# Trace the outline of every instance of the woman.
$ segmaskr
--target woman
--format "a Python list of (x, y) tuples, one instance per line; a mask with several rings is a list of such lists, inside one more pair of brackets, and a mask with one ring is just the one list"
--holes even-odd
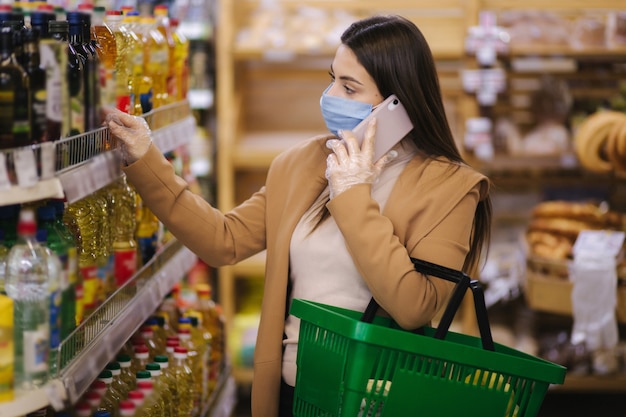
[[(270, 417), (291, 415), (299, 321), (287, 313), (292, 298), (303, 298), (338, 306), (363, 311), (373, 295), (383, 311), (408, 330), (428, 324), (450, 295), (452, 284), (415, 272), (410, 256), (453, 268), (474, 271), (489, 237), (491, 210), (488, 179), (465, 165), (456, 147), (445, 116), (433, 58), (425, 38), (414, 24), (400, 16), (379, 16), (357, 21), (345, 31), (331, 66), (331, 83), (320, 99), (322, 114), (330, 131), (337, 131), (344, 141), (333, 135), (317, 136), (282, 153), (271, 164), (264, 187), (227, 214), (212, 208), (203, 198), (190, 192), (152, 142), (145, 121), (115, 111), (106, 116), (112, 135), (120, 141), (128, 165), (124, 171), (145, 202), (176, 237), (213, 267), (235, 263), (263, 250), (267, 250), (265, 286), (254, 361), (254, 378), (252, 388), (252, 416)], [(369, 111), (393, 93), (406, 107), (414, 128), (392, 151), (376, 161), (371, 160), (376, 122), (369, 125), (361, 148), (350, 131), (367, 113), (360, 109), (357, 115), (351, 109), (365, 106)]]

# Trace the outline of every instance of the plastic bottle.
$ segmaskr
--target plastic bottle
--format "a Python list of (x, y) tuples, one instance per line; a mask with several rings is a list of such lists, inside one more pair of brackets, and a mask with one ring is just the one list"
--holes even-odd
[(132, 402), (135, 406), (135, 412), (134, 416), (138, 416), (138, 413), (141, 408), (142, 407), (145, 400), (145, 396), (143, 392), (137, 389), (134, 389), (129, 392), (128, 396), (128, 400)]
[(105, 369), (110, 371), (112, 375), (112, 380), (110, 385), (111, 393), (106, 395), (110, 395), (114, 398), (114, 402), (116, 405), (116, 414), (119, 415), (119, 403), (122, 399), (126, 398), (127, 394), (130, 390), (130, 388), (126, 386), (126, 382), (122, 379), (121, 372), (121, 367), (120, 363), (116, 362), (109, 362)]
[(182, 417), (192, 416), (194, 408), (194, 387), (193, 373), (187, 364), (187, 349), (181, 346), (174, 347), (174, 361), (172, 365), (172, 370), (176, 378), (178, 389), (178, 404), (179, 416)]
[(174, 375), (173, 369), (170, 365), (170, 361), (167, 355), (157, 355), (154, 359), (155, 363), (159, 364), (161, 372), (161, 377), (169, 388), (172, 396), (173, 409), (176, 410), (176, 416), (178, 412), (179, 396), (180, 394), (178, 388), (175, 373)]
[(195, 374), (196, 378), (201, 380), (200, 381), (202, 389), (201, 399), (207, 399), (214, 388), (216, 384), (211, 380), (211, 369), (213, 364), (211, 360), (211, 353), (212, 335), (205, 329), (200, 326), (200, 318), (197, 316), (190, 316), (191, 322), (191, 334), (194, 344), (198, 347), (202, 372), (198, 375)]
[(158, 354), (162, 353), (155, 339), (154, 332), (150, 326), (144, 325), (139, 329), (140, 336), (144, 343), (148, 347), (149, 353), (149, 357), (152, 358)]
[(167, 5), (162, 4), (154, 5), (153, 13), (156, 20), (156, 27), (163, 36), (168, 48), (168, 63), (167, 80), (166, 80), (168, 96), (168, 103), (174, 102), (177, 98), (178, 94), (176, 90), (177, 87), (175, 79), (174, 59), (175, 49), (175, 42), (171, 32), (173, 32), (170, 21), (168, 9)]
[[(39, 228), (46, 230), (47, 234), (46, 245), (53, 253), (57, 255), (61, 263), (60, 293), (61, 295), (59, 318), (60, 324), (60, 330), (59, 337), (62, 341), (75, 327), (75, 298), (74, 287), (70, 285), (70, 276), (74, 267), (70, 264), (69, 253), (72, 248), (68, 246), (68, 242), (58, 227), (55, 207), (51, 205), (37, 207), (37, 215)], [(64, 310), (64, 302), (69, 308)]]
[(112, 371), (108, 369), (104, 369), (98, 376), (98, 380), (103, 381), (106, 385), (106, 389), (102, 397), (100, 407), (105, 410), (106, 410), (113, 416), (119, 416), (119, 411), (118, 407), (119, 401), (123, 398), (121, 394), (113, 383), (114, 380)]
[(149, 351), (148, 347), (144, 345), (145, 346), (136, 346), (135, 349), (133, 358), (131, 360), (131, 369), (132, 373), (136, 376), (136, 373), (140, 371), (145, 370), (145, 366), (150, 362)]
[(138, 196), (138, 201), (137, 210), (139, 214), (136, 231), (135, 234), (139, 248), (140, 260), (141, 264), (144, 265), (150, 261), (156, 252), (158, 243), (157, 241), (159, 226), (159, 220), (147, 206), (143, 204), (140, 197)]
[(110, 27), (106, 24), (105, 19), (106, 12), (104, 6), (95, 6), (93, 10), (91, 23), (92, 25), (92, 39), (95, 43), (100, 62), (100, 76), (99, 74), (101, 89), (100, 94), (102, 106), (112, 107), (116, 107), (116, 71), (117, 49), (115, 37)]
[(135, 415), (136, 411), (136, 406), (134, 402), (130, 400), (121, 400), (119, 406), (120, 412), (120, 416), (123, 417), (132, 417)]
[(83, 397), (74, 407), (74, 412), (76, 417), (91, 417), (92, 410), (91, 408), (91, 404), (84, 398)]
[(47, 253), (48, 271), (49, 309), (49, 355), (48, 359), (49, 363), (49, 373), (51, 377), (55, 376), (59, 369), (58, 362), (58, 351), (61, 340), (61, 305), (62, 281), (63, 267), (60, 259), (47, 245), (48, 233), (47, 229), (39, 228), (36, 234), (37, 240), (45, 249)]
[(152, 330), (154, 335), (153, 339), (156, 345), (156, 351), (160, 354), (165, 354), (166, 350), (165, 351), (167, 336), (164, 326), (164, 318), (156, 315), (150, 317), (144, 322), (144, 326), (149, 326)]
[(141, 371), (137, 373), (137, 389), (144, 393), (144, 401), (137, 413), (138, 416), (147, 417), (165, 417), (165, 407), (164, 402), (155, 389), (149, 371)]
[(20, 212), (17, 228), (18, 240), (8, 253), (5, 288), (7, 295), (14, 300), (15, 385), (16, 391), (33, 389), (41, 386), (46, 383), (49, 377), (50, 315), (49, 309), (50, 299), (49, 295), (48, 254), (44, 247), (36, 241), (36, 225), (35, 214), (32, 209), (24, 208)]
[(111, 224), (112, 246), (114, 261), (114, 270), (115, 282), (117, 287), (124, 285), (136, 273), (138, 262), (137, 258), (138, 252), (138, 246), (134, 236), (134, 232), (136, 228), (136, 194), (133, 188), (127, 182), (124, 174), (118, 180), (113, 183), (109, 190), (111, 206)]
[(0, 295), (6, 295), (4, 288), (5, 282), (6, 264), (6, 260), (9, 250), (9, 249), (5, 244), (4, 239), (5, 231), (2, 229), (0, 229)]
[[(80, 276), (78, 268), (77, 248), (73, 237), (69, 230), (63, 222), (64, 204), (63, 200), (49, 200), (47, 205), (54, 209), (54, 220), (52, 226), (64, 244), (65, 255), (61, 249), (57, 252), (61, 260), (65, 265), (65, 277), (64, 288), (61, 295), (62, 299), (61, 304), (61, 338), (64, 339), (76, 328), (77, 301), (76, 290)], [(54, 252), (56, 243), (49, 242), (48, 245)], [(51, 232), (49, 232), (49, 241), (51, 236)]]
[(0, 339), (2, 342), (0, 345), (0, 403), (7, 401), (12, 401), (14, 397), (13, 380), (14, 382), (14, 342), (13, 344), (14, 333), (13, 329), (14, 323), (14, 304), (12, 299), (5, 295), (0, 295)]
[(131, 359), (130, 355), (126, 354), (118, 354), (116, 358), (117, 361), (120, 365), (120, 378), (123, 382), (126, 390), (125, 395), (126, 398), (129, 392), (136, 388), (135, 383), (135, 377), (131, 369)]
[(174, 30), (172, 34), (175, 43), (174, 62), (174, 73), (176, 85), (176, 91), (175, 100), (178, 101), (186, 99), (189, 87), (189, 41), (185, 36), (178, 28), (179, 23), (178, 19), (171, 19), (170, 22)]
[(154, 362), (146, 365), (146, 370), (150, 373), (156, 395), (163, 400), (164, 412), (165, 417), (177, 417), (177, 411), (174, 404), (174, 394), (165, 379), (159, 363)]
[(211, 365), (209, 373), (210, 384), (213, 389), (216, 384), (224, 359), (225, 343), (225, 338), (224, 331), (225, 327), (223, 315), (218, 306), (212, 299), (212, 287), (208, 284), (197, 284), (195, 288), (197, 296), (197, 302), (195, 308), (201, 315), (201, 319), (200, 323), (203, 329), (212, 335), (210, 359)]
[(97, 411), (93, 413), (93, 417), (112, 417), (113, 415), (113, 414), (106, 410), (97, 410)]
[(152, 78), (153, 94), (153, 108), (158, 108), (168, 103), (167, 81), (169, 66), (169, 49), (166, 40), (162, 34), (157, 28), (155, 17), (144, 16), (139, 19), (139, 28), (144, 40), (144, 71)]
[(97, 218), (92, 207), (89, 203), (88, 199), (84, 198), (69, 205), (65, 211), (63, 216), (63, 220), (74, 237), (75, 242), (77, 242), (78, 263), (81, 279), (76, 288), (77, 298), (77, 323), (81, 323), (96, 307), (96, 296), (98, 284), (97, 269), (97, 228), (94, 222)]
[(130, 102), (129, 113), (133, 115), (140, 115), (144, 113), (144, 108), (147, 109), (152, 103), (152, 96), (151, 83), (147, 82), (143, 73), (144, 49), (142, 37), (138, 34), (135, 26), (139, 17), (137, 12), (128, 12), (124, 17), (120, 26), (120, 30), (123, 34), (127, 50), (126, 53), (129, 78)]
[(107, 10), (105, 13), (104, 23), (109, 27), (113, 34), (115, 40), (116, 50), (115, 70), (116, 78), (116, 108), (126, 113), (130, 113), (130, 86), (129, 84), (130, 70), (129, 62), (130, 58), (128, 46), (127, 33), (121, 29), (123, 17), (121, 11), (115, 10)]

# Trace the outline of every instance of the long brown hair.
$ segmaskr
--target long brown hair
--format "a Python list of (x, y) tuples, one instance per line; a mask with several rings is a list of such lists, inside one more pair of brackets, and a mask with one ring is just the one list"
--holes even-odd
[[(446, 117), (436, 68), (430, 48), (422, 33), (414, 23), (400, 16), (373, 16), (353, 23), (341, 36), (341, 42), (352, 50), (359, 62), (373, 78), (384, 99), (395, 93), (406, 109), (412, 122), (415, 127), (408, 135), (421, 153), (431, 158), (446, 160), (456, 163), (465, 163), (456, 145)], [(490, 239), (492, 211), (491, 200), (489, 196), (479, 202), (475, 213), (469, 251), (463, 269), (467, 272), (474, 273), (480, 261), (481, 250), (488, 248)], [(330, 215), (324, 205), (318, 217), (318, 225)]]

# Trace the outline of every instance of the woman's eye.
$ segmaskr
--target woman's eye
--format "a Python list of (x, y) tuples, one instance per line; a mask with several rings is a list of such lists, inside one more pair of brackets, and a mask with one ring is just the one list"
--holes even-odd
[(346, 85), (344, 85), (344, 90), (345, 90), (347, 94), (352, 94), (356, 92), (348, 86)]

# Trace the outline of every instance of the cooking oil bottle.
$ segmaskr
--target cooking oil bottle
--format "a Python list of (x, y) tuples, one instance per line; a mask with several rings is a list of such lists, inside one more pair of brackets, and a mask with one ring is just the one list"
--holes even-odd
[(77, 245), (78, 263), (81, 279), (77, 284), (76, 289), (76, 294), (77, 302), (76, 309), (77, 323), (79, 324), (96, 308), (96, 295), (98, 286), (96, 249), (97, 241), (97, 234), (98, 230), (95, 223), (95, 214), (88, 200), (85, 198), (69, 205), (65, 211), (63, 216), (63, 220), (72, 234)]
[(137, 389), (144, 393), (145, 398), (140, 410), (137, 411), (137, 416), (166, 417), (164, 400), (155, 388), (155, 384), (152, 380), (150, 372), (146, 370), (136, 372), (137, 384)]
[(115, 283), (118, 288), (125, 283), (136, 273), (138, 263), (137, 259), (138, 247), (137, 243), (134, 237), (136, 226), (136, 194), (134, 189), (127, 182), (124, 174), (118, 180), (113, 183), (109, 189), (109, 194), (111, 205), (111, 223), (112, 246), (114, 261), (114, 271)]
[(175, 89), (176, 91), (175, 100), (178, 101), (185, 99), (189, 88), (189, 41), (178, 27), (179, 21), (176, 19), (171, 19), (172, 28), (174, 29), (172, 34), (175, 44), (174, 59), (173, 66), (176, 85)]
[(104, 23), (109, 27), (113, 34), (115, 41), (116, 48), (115, 71), (116, 99), (116, 108), (126, 113), (130, 113), (130, 87), (129, 83), (130, 69), (129, 62), (131, 58), (129, 54), (129, 47), (127, 39), (127, 33), (121, 29), (123, 17), (121, 11), (115, 10), (107, 10), (105, 13)]
[(197, 296), (197, 302), (194, 310), (201, 314), (201, 325), (204, 330), (209, 332), (212, 336), (211, 345), (210, 361), (211, 365), (209, 373), (210, 387), (214, 388), (217, 382), (223, 358), (225, 347), (224, 327), (225, 328), (223, 313), (222, 315), (218, 305), (212, 300), (212, 287), (208, 284), (197, 284), (195, 288)]
[(151, 110), (152, 106), (152, 81), (148, 75), (144, 73), (144, 41), (138, 29), (139, 15), (137, 11), (132, 11), (125, 14), (119, 29), (125, 33), (128, 50), (129, 79), (130, 93), (130, 114), (135, 115), (140, 115)]
[(194, 415), (193, 413), (194, 405), (194, 399), (193, 395), (194, 385), (193, 374), (187, 363), (187, 348), (180, 346), (174, 347), (174, 360), (172, 370), (176, 378), (178, 389), (178, 409), (180, 417), (186, 417)]
[(127, 397), (129, 392), (136, 388), (135, 385), (135, 378), (133, 373), (131, 369), (131, 356), (127, 354), (118, 354), (116, 358), (117, 361), (120, 365), (120, 378), (123, 382), (125, 388), (123, 389), (124, 397)]
[(172, 33), (173, 30), (171, 26), (167, 5), (160, 4), (154, 6), (153, 13), (156, 20), (156, 25), (157, 29), (163, 36), (167, 45), (168, 51), (168, 57), (167, 76), (166, 80), (168, 97), (168, 103), (174, 102), (177, 96), (176, 87), (174, 65), (175, 42)]
[(191, 336), (191, 328), (190, 324), (185, 326), (180, 326), (182, 318), (179, 321), (178, 335), (180, 342), (180, 346), (186, 348), (187, 352), (187, 357), (189, 358), (191, 369), (195, 370), (193, 377), (192, 393), (193, 405), (192, 411), (195, 416), (201, 408), (203, 388), (203, 377), (206, 373), (202, 361), (201, 350), (195, 343)]
[(172, 399), (173, 409), (178, 413), (179, 396), (180, 394), (177, 385), (176, 377), (173, 371), (173, 367), (170, 365), (170, 361), (167, 355), (158, 355), (154, 357), (154, 361), (160, 366), (161, 373), (161, 377), (164, 381), (168, 387), (172, 395)]
[(116, 107), (116, 71), (117, 49), (115, 37), (111, 29), (105, 22), (105, 7), (101, 6), (96, 6), (93, 10), (91, 23), (92, 27), (91, 37), (95, 42), (98, 55), (100, 61), (99, 76), (101, 89), (100, 96), (102, 106), (111, 107)]
[(168, 103), (167, 79), (169, 67), (169, 49), (165, 38), (157, 28), (155, 17), (145, 16), (140, 18), (139, 27), (144, 39), (144, 67), (145, 71), (152, 78), (153, 92), (153, 108), (157, 108)]
[(165, 380), (160, 363), (153, 362), (146, 365), (146, 369), (150, 374), (156, 396), (160, 397), (163, 401), (165, 417), (177, 417), (177, 410), (174, 404), (174, 395), (170, 387)]
[(145, 205), (143, 203), (139, 195), (137, 193), (137, 200), (138, 204), (137, 209), (138, 219), (135, 234), (138, 244), (140, 257), (139, 262), (143, 265), (150, 261), (156, 252), (158, 241), (159, 220), (151, 210)]

